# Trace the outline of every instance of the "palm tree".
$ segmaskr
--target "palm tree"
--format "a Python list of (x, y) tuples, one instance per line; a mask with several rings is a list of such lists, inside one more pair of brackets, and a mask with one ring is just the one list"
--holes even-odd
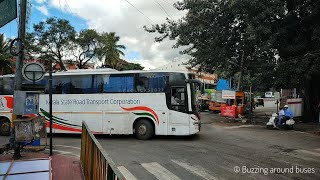
[(124, 55), (123, 51), (126, 47), (123, 45), (121, 45), (117, 44), (120, 39), (120, 37), (115, 35), (115, 32), (111, 32), (109, 33), (103, 33), (100, 37), (99, 39), (100, 47), (98, 51), (98, 56), (100, 60), (104, 59), (104, 65), (111, 67), (114, 69), (115, 69), (120, 59), (120, 55)]
[(5, 34), (0, 34), (0, 68), (0, 73), (6, 74), (7, 73), (12, 73), (13, 64), (10, 58), (12, 58), (9, 51), (10, 41), (7, 41), (4, 35)]

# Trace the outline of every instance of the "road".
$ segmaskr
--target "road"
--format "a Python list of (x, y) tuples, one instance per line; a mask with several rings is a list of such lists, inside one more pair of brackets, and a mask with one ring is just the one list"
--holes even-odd
[[(218, 116), (208, 113), (202, 113), (203, 124), (202, 129), (198, 135), (187, 137), (170, 137), (160, 136), (148, 141), (143, 141), (137, 140), (132, 136), (99, 136), (98, 139), (107, 152), (128, 179), (227, 179), (320, 179), (320, 136), (312, 134), (295, 131), (290, 131), (268, 130), (264, 127), (257, 125), (243, 125), (231, 126), (227, 124), (215, 123), (211, 123), (212, 116)], [(76, 135), (71, 136), (61, 135), (55, 137), (54, 142), (54, 153), (67, 154), (79, 157), (80, 143), (80, 136)]]

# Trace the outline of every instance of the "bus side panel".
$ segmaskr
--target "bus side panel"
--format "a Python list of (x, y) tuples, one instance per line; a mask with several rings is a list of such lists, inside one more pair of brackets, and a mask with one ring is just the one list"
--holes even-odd
[(189, 129), (190, 124), (189, 118), (190, 120), (190, 115), (188, 114), (175, 111), (171, 110), (169, 114), (169, 124), (168, 135), (188, 135), (190, 134)]
[(88, 112), (84, 110), (80, 112), (72, 112), (71, 114), (70, 123), (74, 125), (78, 125), (75, 128), (81, 127), (82, 125), (82, 121), (85, 121), (88, 126), (93, 133), (103, 133), (103, 126), (102, 121), (103, 113), (100, 111), (92, 111)]
[(156, 111), (157, 115), (158, 113), (159, 120), (161, 120), (158, 125), (156, 124), (155, 134), (158, 135), (168, 135), (168, 116), (169, 112), (168, 110), (165, 110), (161, 111)]
[[(102, 128), (102, 116), (103, 116), (101, 108), (97, 108), (97, 105), (92, 104), (88, 104), (87, 99), (98, 97), (98, 95), (89, 95), (67, 94), (53, 94), (53, 128), (57, 130), (54, 132), (73, 133), (81, 133), (82, 127), (82, 121), (85, 121), (91, 130), (95, 133), (102, 133), (103, 129)], [(49, 107), (49, 97), (46, 93), (46, 95), (40, 95), (40, 103), (41, 111), (48, 113)]]
[(105, 111), (103, 115), (103, 132), (107, 134), (131, 134), (133, 133), (132, 129), (132, 122), (133, 116), (131, 113), (122, 111)]
[(0, 117), (5, 117), (9, 119), (10, 120), (12, 119), (13, 97), (12, 95), (0, 95)]
[[(69, 112), (53, 112), (52, 117), (53, 127), (52, 131), (55, 133), (69, 133), (71, 132), (67, 130), (67, 126), (68, 127), (66, 123), (70, 124), (72, 123), (66, 120), (72, 120), (72, 114)], [(49, 116), (45, 117), (49, 120)], [(49, 128), (47, 128), (47, 132), (49, 132)], [(48, 110), (47, 112), (49, 112)]]

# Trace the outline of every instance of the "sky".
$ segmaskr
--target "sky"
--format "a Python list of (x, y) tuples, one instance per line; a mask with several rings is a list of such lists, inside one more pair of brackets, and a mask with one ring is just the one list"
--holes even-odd
[[(49, 17), (55, 17), (67, 19), (70, 23), (78, 32), (83, 29), (94, 29), (100, 32), (115, 32), (120, 38), (119, 44), (125, 45), (126, 47), (124, 59), (133, 63), (139, 63), (147, 69), (153, 69), (167, 64), (175, 60), (184, 60), (190, 57), (178, 53), (184, 48), (172, 48), (175, 42), (167, 39), (160, 43), (154, 42), (154, 38), (159, 34), (153, 33), (149, 33), (144, 30), (143, 26), (151, 27), (152, 24), (158, 24), (166, 22), (167, 17), (174, 20), (178, 20), (185, 15), (186, 11), (179, 11), (173, 7), (173, 3), (179, 0), (28, 0), (31, 4), (31, 12), (27, 31), (31, 33), (33, 24), (44, 21)], [(6, 37), (14, 39), (17, 35), (17, 19), (0, 28), (0, 33), (5, 33)]]

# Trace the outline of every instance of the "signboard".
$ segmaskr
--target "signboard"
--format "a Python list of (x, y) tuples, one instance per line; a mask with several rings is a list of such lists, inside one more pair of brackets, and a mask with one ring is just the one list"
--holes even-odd
[(16, 0), (0, 0), (0, 28), (8, 23), (14, 19), (17, 18), (17, 4)]
[(36, 82), (40, 81), (44, 78), (45, 74), (45, 69), (43, 65), (39, 63), (35, 63), (35, 62), (33, 63), (28, 63), (23, 66), (22, 73), (23, 77), (27, 80), (32, 82)]
[(235, 99), (236, 97), (236, 92), (235, 91), (227, 90), (222, 90), (222, 99)]
[(14, 102), (13, 113), (17, 115), (34, 114), (40, 113), (39, 112), (39, 92), (25, 91), (14, 91)]
[(237, 114), (237, 107), (235, 106), (222, 106), (221, 109), (221, 116), (228, 117), (230, 117), (235, 118)]

